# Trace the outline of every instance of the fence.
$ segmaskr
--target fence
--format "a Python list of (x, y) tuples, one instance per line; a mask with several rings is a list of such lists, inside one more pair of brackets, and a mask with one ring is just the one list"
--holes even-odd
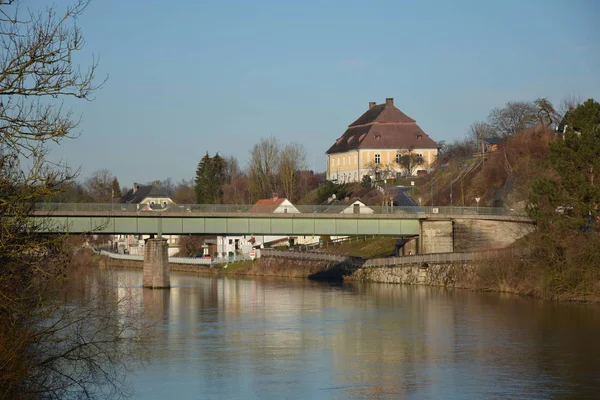
[[(227, 257), (221, 257), (212, 259), (208, 258), (198, 258), (176, 257), (169, 257), (167, 262), (171, 263), (193, 265), (204, 265), (221, 264), (240, 261), (251, 260), (250, 255), (235, 255), (231, 258)], [(113, 259), (140, 261), (144, 261), (144, 256), (140, 255), (129, 255), (113, 253), (103, 250), (99, 253), (104, 256), (107, 256)]]
[(324, 261), (340, 262), (356, 264), (361, 264), (362, 259), (353, 257), (334, 254), (317, 252), (305, 252), (291, 251), (267, 249), (261, 249), (260, 251), (261, 257), (275, 257), (297, 259), (301, 260)]
[[(113, 214), (130, 212), (144, 214), (159, 213), (168, 215), (170, 213), (267, 213), (271, 214), (273, 209), (258, 210), (252, 205), (200, 204), (181, 205), (177, 204), (168, 205), (164, 208), (159, 208), (147, 211), (143, 209), (144, 205), (135, 204), (109, 203), (40, 203), (36, 205), (36, 210), (40, 212), (87, 212)], [(405, 206), (372, 206), (374, 214), (407, 214), (411, 215), (432, 214), (459, 215), (520, 216), (526, 216), (525, 211), (496, 207), (467, 207)], [(324, 205), (297, 205), (288, 207), (288, 214), (339, 214), (349, 206), (345, 205), (328, 206)]]

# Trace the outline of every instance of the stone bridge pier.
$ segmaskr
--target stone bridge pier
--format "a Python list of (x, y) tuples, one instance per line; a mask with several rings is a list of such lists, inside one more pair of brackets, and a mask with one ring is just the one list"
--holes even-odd
[(505, 248), (535, 229), (533, 223), (525, 223), (521, 221), (501, 221), (488, 219), (466, 218), (445, 218), (421, 220), (420, 225), (420, 233), (417, 244), (412, 246), (417, 247), (420, 254), (455, 252), (468, 252)]
[(143, 287), (157, 289), (166, 289), (170, 288), (170, 269), (168, 261), (168, 244), (166, 239), (160, 238), (151, 238), (153, 239), (148, 239), (145, 245), (143, 269)]

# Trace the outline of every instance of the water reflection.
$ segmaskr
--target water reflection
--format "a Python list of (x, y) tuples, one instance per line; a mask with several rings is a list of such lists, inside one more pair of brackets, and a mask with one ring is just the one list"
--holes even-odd
[(158, 321), (159, 334), (153, 345), (153, 364), (131, 377), (137, 398), (241, 398), (416, 398), (420, 399), (457, 398), (595, 398), (600, 386), (597, 370), (600, 352), (594, 341), (600, 332), (600, 309), (597, 305), (559, 304), (512, 296), (433, 288), (375, 284), (331, 285), (301, 280), (265, 279), (233, 279), (174, 274), (171, 278), (173, 289), (166, 291), (141, 289), (141, 274), (136, 271), (119, 271), (117, 280), (126, 283), (120, 290), (135, 291), (152, 317)]

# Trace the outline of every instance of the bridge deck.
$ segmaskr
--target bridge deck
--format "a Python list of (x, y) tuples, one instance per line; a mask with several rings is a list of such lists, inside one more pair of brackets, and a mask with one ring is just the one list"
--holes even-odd
[(527, 217), (502, 209), (451, 207), (374, 207), (375, 214), (348, 214), (337, 212), (306, 212), (304, 208), (315, 209), (315, 206), (296, 206), (305, 212), (295, 213), (250, 213), (248, 206), (222, 207), (212, 205), (200, 206), (181, 206), (160, 211), (141, 211), (128, 205), (124, 207), (113, 207), (109, 204), (66, 205), (46, 204), (34, 213), (44, 227), (42, 231), (49, 232), (132, 234), (210, 234), (233, 235), (249, 234), (262, 235), (376, 235), (411, 236), (419, 234), (421, 220), (479, 219), (531, 223)]

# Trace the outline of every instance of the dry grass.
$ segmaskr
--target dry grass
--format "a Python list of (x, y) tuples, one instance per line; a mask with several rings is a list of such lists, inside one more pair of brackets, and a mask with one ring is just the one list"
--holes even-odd
[(471, 282), (465, 282), (468, 287), (479, 290), (488, 290), (517, 293), (546, 299), (566, 301), (600, 301), (600, 233), (587, 234), (570, 232), (567, 237), (565, 232), (559, 241), (555, 240), (550, 236), (536, 232), (528, 237), (525, 244), (532, 248), (532, 256), (524, 259), (515, 258), (501, 260), (481, 265)]
[(357, 237), (350, 241), (342, 242), (327, 246), (322, 248), (322, 251), (330, 253), (344, 255), (366, 259), (384, 257), (393, 255), (396, 247), (396, 238), (392, 237)]

